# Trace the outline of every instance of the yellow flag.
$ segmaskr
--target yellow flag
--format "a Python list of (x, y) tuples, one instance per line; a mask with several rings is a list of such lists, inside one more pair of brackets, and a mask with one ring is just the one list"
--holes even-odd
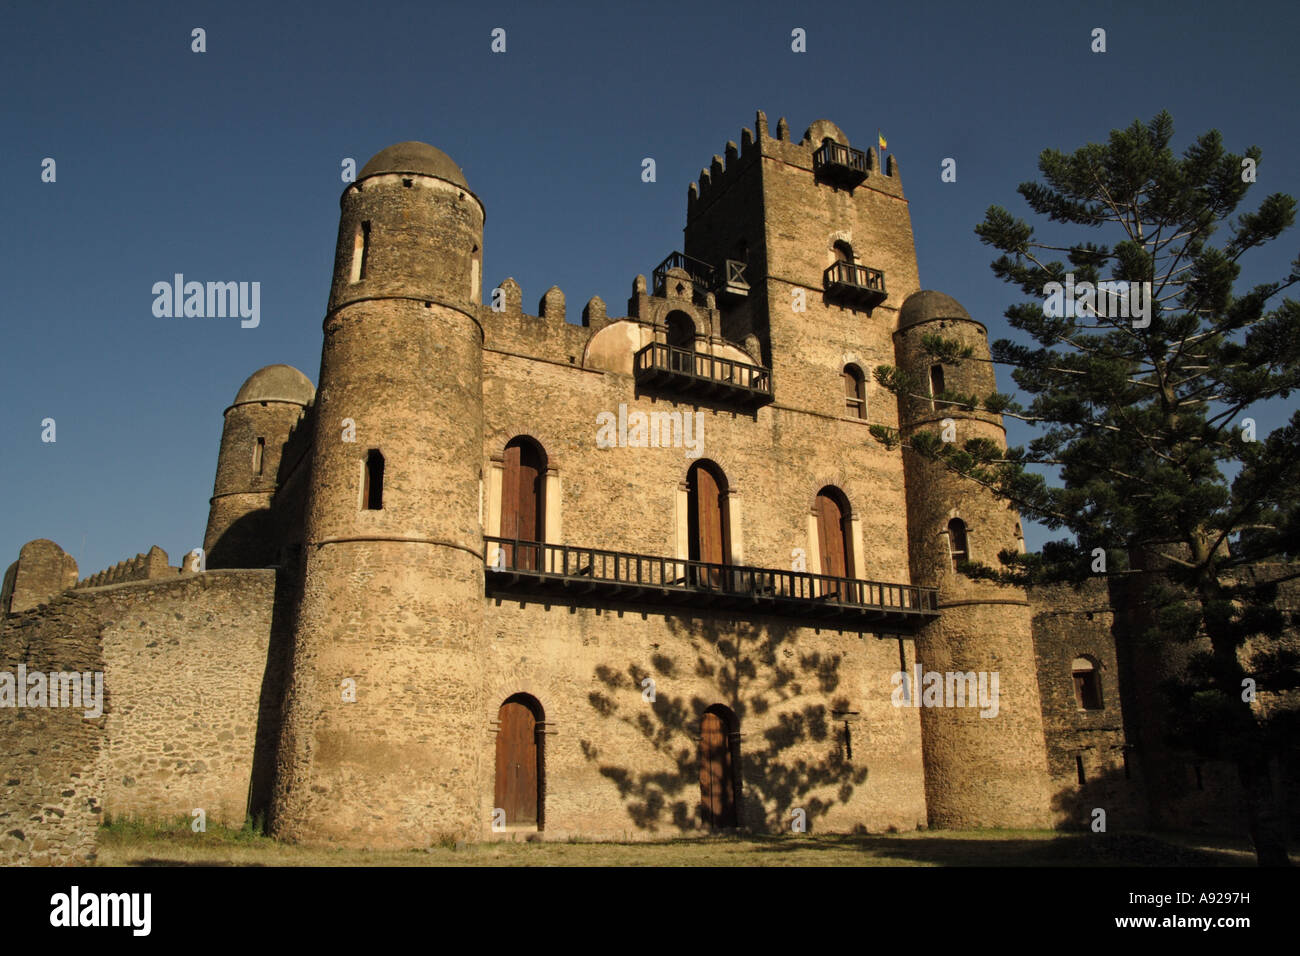
[(883, 150), (887, 148), (887, 142), (885, 137), (880, 132), (878, 128), (878, 138), (879, 148)]

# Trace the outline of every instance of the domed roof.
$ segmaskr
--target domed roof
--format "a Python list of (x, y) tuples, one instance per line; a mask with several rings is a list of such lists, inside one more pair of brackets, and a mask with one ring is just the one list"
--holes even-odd
[(900, 311), (899, 329), (921, 322), (933, 319), (961, 319), (974, 321), (966, 310), (952, 296), (933, 290), (923, 290), (912, 294), (904, 302)]
[(247, 379), (237, 393), (234, 404), (274, 401), (306, 405), (314, 398), (315, 390), (309, 379), (297, 369), (283, 364), (275, 364), (260, 369)]
[(390, 146), (377, 153), (367, 162), (358, 175), (358, 180), (373, 175), (388, 173), (411, 173), (431, 176), (443, 179), (468, 189), (468, 184), (461, 169), (447, 154), (433, 146), (417, 141), (407, 141)]

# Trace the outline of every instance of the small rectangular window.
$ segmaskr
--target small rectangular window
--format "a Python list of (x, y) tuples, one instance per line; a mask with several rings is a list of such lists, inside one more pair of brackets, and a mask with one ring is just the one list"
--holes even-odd
[(364, 480), (362, 498), (362, 507), (366, 510), (383, 510), (384, 458), (378, 450), (371, 449), (367, 455), (364, 471)]

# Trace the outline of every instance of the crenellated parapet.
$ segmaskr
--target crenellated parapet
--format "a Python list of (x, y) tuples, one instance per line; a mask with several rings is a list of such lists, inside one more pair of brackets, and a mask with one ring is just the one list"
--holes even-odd
[(177, 576), (181, 569), (170, 566), (167, 553), (155, 544), (145, 553), (140, 553), (86, 578), (76, 584), (77, 589), (90, 588), (136, 581), (155, 580)]

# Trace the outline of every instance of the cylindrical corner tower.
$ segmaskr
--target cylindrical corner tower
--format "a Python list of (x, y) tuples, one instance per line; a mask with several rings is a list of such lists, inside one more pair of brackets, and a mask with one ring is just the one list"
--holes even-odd
[(482, 329), (477, 320), (484, 209), (453, 160), (423, 143), (402, 143), (377, 153), (343, 194), (336, 262), (324, 338), (306, 516), (305, 573), (271, 812), (272, 833), (287, 840), (395, 848), (426, 846), (442, 835), (479, 836), (486, 822), (480, 818), (482, 760), (483, 548), (479, 511), (482, 448)]
[(203, 543), (207, 569), (264, 567), (278, 559), (270, 508), (277, 485), (277, 476), (284, 444), (315, 393), (309, 378), (290, 365), (269, 365), (250, 376), (239, 390), (232, 405), (226, 409), (210, 511)]
[[(1041, 827), (1050, 825), (1050, 789), (1030, 609), (1025, 590), (972, 579), (957, 572), (956, 564), (967, 559), (998, 568), (998, 551), (1017, 548), (1020, 516), (982, 487), (906, 450), (904, 459), (912, 583), (939, 588), (940, 617), (917, 634), (917, 653), (922, 672), (940, 674), (944, 692), (937, 696), (920, 695), (928, 817), (931, 827)], [(1006, 447), (1002, 416), (954, 407), (932, 397), (946, 392), (983, 397), (996, 390), (986, 331), (952, 297), (933, 291), (919, 291), (904, 301), (894, 339), (898, 366), (922, 385), (925, 396), (900, 396), (900, 422), (904, 438), (928, 429), (960, 445), (973, 438), (984, 438)], [(935, 334), (973, 348), (973, 358), (952, 366), (936, 362), (922, 347), (922, 337)], [(987, 707), (963, 703), (954, 689), (970, 682), (947, 677), (951, 673), (985, 681)]]

